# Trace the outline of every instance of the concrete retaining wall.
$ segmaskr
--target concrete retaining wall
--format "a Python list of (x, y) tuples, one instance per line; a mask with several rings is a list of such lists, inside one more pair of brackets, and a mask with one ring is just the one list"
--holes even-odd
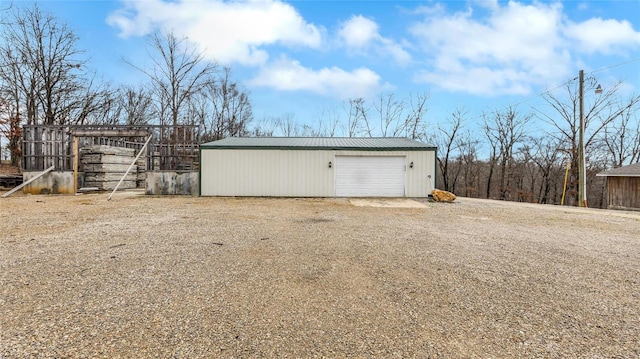
[[(199, 172), (188, 172), (180, 173), (169, 171), (162, 172), (147, 172), (146, 187), (146, 194), (151, 195), (187, 195), (198, 196), (199, 192)], [(52, 171), (37, 179), (33, 182), (23, 187), (23, 193), (28, 194), (74, 194), (74, 189), (73, 172)], [(42, 172), (23, 172), (23, 180), (26, 181)]]
[(147, 172), (146, 177), (146, 194), (151, 195), (184, 195), (199, 196), (199, 172), (187, 172), (179, 173), (171, 171), (163, 171), (161, 172)]
[[(74, 172), (52, 171), (37, 179), (23, 188), (23, 193), (28, 194), (74, 194)], [(23, 172), (23, 181), (25, 182), (30, 179), (41, 173), (41, 171), (36, 172)]]

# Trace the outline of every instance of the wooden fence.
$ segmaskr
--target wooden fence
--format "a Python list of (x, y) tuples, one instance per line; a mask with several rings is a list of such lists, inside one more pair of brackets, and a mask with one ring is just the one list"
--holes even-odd
[(55, 166), (56, 171), (73, 171), (75, 154), (74, 143), (77, 139), (79, 148), (95, 145), (107, 145), (117, 147), (132, 148), (139, 152), (148, 137), (153, 136), (147, 148), (147, 154), (146, 158), (148, 171), (197, 171), (199, 167), (199, 145), (200, 139), (198, 126), (162, 126), (158, 125), (136, 126), (112, 126), (108, 125), (62, 126), (25, 125), (23, 129), (22, 147), (23, 151), (22, 163), (24, 171), (41, 171), (51, 166)]

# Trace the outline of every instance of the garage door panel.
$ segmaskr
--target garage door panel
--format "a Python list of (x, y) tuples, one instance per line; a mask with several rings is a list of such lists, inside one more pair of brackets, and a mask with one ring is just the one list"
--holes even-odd
[(405, 195), (405, 157), (367, 156), (360, 157), (356, 156), (336, 156), (335, 179), (336, 196), (343, 197), (355, 197), (359, 196), (374, 197), (399, 197)]

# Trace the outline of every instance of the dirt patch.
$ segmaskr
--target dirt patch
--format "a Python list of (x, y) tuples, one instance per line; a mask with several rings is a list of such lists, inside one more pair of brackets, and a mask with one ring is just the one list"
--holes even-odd
[(411, 199), (403, 198), (353, 198), (348, 201), (355, 206), (362, 207), (376, 207), (399, 208), (426, 208), (425, 204)]
[(454, 204), (423, 203), (424, 208), (357, 207), (345, 199), (273, 199), (118, 196), (107, 202), (107, 193), (77, 196), (18, 196), (1, 199), (0, 246), (0, 358), (46, 357), (317, 357), (444, 358), (501, 357), (640, 357), (640, 244), (640, 213), (539, 206), (459, 198)]
[(0, 175), (4, 175), (5, 174), (10, 175), (17, 174), (21, 174), (21, 172), (19, 168), (15, 166), (13, 166), (6, 164), (0, 164)]

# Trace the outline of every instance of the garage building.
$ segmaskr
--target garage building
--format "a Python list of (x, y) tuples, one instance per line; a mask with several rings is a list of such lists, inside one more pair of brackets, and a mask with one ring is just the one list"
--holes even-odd
[(200, 196), (265, 196), (288, 197), (427, 197), (435, 187), (436, 147), (405, 138), (342, 138), (259, 137), (255, 138), (229, 138), (200, 145)]

